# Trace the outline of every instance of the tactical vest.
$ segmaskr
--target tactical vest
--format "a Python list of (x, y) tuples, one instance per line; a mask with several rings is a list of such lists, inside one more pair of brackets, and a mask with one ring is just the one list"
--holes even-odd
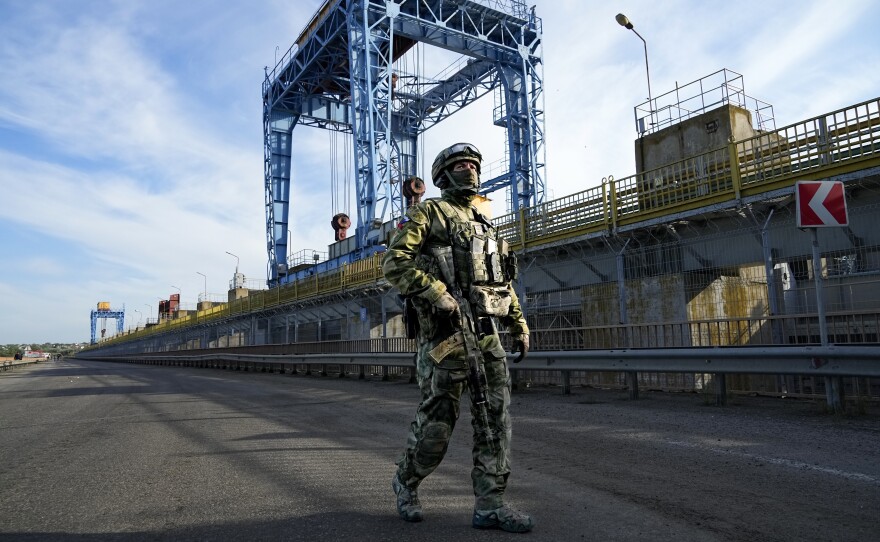
[(515, 280), (517, 271), (515, 254), (511, 251), (507, 241), (499, 237), (488, 219), (471, 207), (467, 212), (471, 216), (466, 220), (448, 201), (435, 200), (446, 221), (449, 245), (430, 247), (446, 286), (458, 287), (481, 316), (493, 316), (502, 317), (508, 314), (511, 302), (509, 287), (510, 281)]

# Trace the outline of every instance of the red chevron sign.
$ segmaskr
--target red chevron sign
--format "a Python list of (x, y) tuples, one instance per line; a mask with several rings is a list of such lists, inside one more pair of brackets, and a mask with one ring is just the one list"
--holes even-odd
[(824, 227), (847, 226), (848, 220), (844, 187), (841, 181), (797, 181), (795, 188), (797, 207), (797, 228), (814, 227)]

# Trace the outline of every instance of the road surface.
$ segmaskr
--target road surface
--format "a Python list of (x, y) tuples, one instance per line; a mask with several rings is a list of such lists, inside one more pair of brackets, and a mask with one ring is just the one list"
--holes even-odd
[(515, 393), (512, 410), (514, 425), (513, 468), (507, 501), (533, 514), (538, 524), (532, 533), (521, 535), (471, 529), (470, 424), (465, 408), (445, 462), (420, 488), (426, 521), (411, 525), (397, 518), (389, 483), (419, 396), (416, 386), (407, 382), (260, 373), (68, 360), (44, 363), (0, 374), (0, 540), (199, 540), (454, 541), (522, 539), (548, 541), (687, 541), (880, 540), (880, 415), (875, 405), (862, 417), (842, 418), (826, 415), (812, 402), (761, 398), (737, 398), (726, 408), (709, 406), (696, 394), (648, 394), (634, 402), (617, 392), (577, 387), (566, 397), (556, 388), (531, 388)]

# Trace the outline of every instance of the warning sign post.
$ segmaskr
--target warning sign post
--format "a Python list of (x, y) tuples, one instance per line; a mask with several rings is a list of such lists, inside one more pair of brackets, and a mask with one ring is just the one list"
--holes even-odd
[[(821, 227), (843, 227), (848, 225), (848, 218), (844, 186), (841, 181), (800, 181), (795, 184), (795, 193), (797, 212), (797, 227), (810, 230), (812, 242), (812, 260), (817, 303), (817, 314), (819, 322), (820, 342), (821, 346), (828, 346), (829, 341), (822, 288), (823, 281), (821, 263), (821, 253), (818, 240), (817, 229)], [(837, 413), (843, 413), (843, 390), (841, 377), (825, 377), (827, 403)]]

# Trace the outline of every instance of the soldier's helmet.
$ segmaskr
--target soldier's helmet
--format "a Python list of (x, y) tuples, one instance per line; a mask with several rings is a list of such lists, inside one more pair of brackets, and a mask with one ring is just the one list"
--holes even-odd
[(482, 156), (478, 149), (473, 145), (469, 143), (457, 143), (439, 152), (432, 165), (432, 180), (435, 186), (441, 189), (445, 189), (449, 184), (449, 180), (445, 173), (457, 162), (464, 160), (469, 161), (475, 164), (477, 169), (477, 173), (480, 174)]

